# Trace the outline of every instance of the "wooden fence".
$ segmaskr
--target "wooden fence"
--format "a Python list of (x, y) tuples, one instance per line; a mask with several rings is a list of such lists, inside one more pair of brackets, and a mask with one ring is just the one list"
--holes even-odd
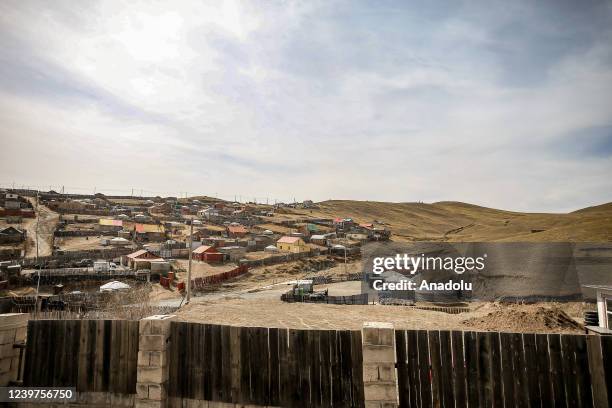
[(612, 336), (600, 336), (480, 332), (407, 330), (396, 330), (397, 366), (400, 407), (479, 407), (483, 406), (506, 407), (606, 407), (610, 406), (608, 398), (612, 398)]
[(170, 366), (168, 391), (170, 397), (174, 397), (270, 406), (322, 406), (359, 407), (364, 405), (362, 373), (361, 331), (307, 330), (249, 327), (235, 327), (179, 322), (171, 322), (171, 343), (168, 357)]
[(309, 303), (319, 303), (345, 305), (368, 305), (368, 294), (363, 294), (344, 296), (340, 296), (316, 295), (312, 296), (308, 294), (301, 295), (295, 294), (291, 291), (281, 295), (281, 300), (290, 303), (298, 302)]
[(241, 265), (229, 271), (217, 274), (194, 279), (191, 282), (192, 289), (197, 290), (202, 290), (206, 289), (206, 285), (220, 284), (221, 283), (228, 280), (241, 275), (247, 273), (249, 269), (247, 265)]
[(103, 320), (38, 320), (28, 322), (28, 328), (24, 377), (24, 386), (37, 387), (75, 387), (80, 392), (110, 392), (126, 394), (135, 394), (136, 384), (139, 335), (139, 321)]

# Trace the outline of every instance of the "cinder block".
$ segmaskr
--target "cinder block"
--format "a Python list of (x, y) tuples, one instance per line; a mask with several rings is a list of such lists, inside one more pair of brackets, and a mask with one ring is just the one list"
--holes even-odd
[(168, 378), (168, 371), (160, 367), (137, 367), (137, 381), (140, 383), (149, 383), (160, 384), (166, 382)]
[(149, 365), (153, 367), (166, 367), (167, 360), (166, 355), (166, 353), (164, 352), (151, 351), (150, 354), (150, 360)]
[(4, 359), (5, 358), (11, 358), (18, 355), (19, 353), (19, 349), (15, 348), (14, 348), (12, 343), (6, 343), (8, 344), (4, 344), (0, 345), (0, 358)]
[(379, 380), (379, 376), (378, 365), (376, 364), (364, 364), (363, 367), (363, 378), (364, 382), (374, 382)]
[(165, 351), (167, 346), (167, 341), (160, 335), (144, 335), (140, 336), (139, 343), (139, 351)]
[(363, 363), (395, 363), (395, 348), (388, 346), (383, 346), (363, 345)]
[(166, 393), (165, 386), (157, 384), (153, 384), (148, 386), (148, 398), (152, 400), (160, 400), (160, 402), (163, 398), (165, 401)]
[(165, 401), (160, 401), (136, 399), (135, 408), (166, 408), (166, 405)]
[(139, 351), (138, 354), (138, 361), (137, 365), (146, 367), (150, 366), (150, 358), (151, 352), (149, 351)]
[(26, 340), (27, 336), (27, 326), (23, 326), (15, 329), (15, 342), (22, 342)]
[(14, 325), (23, 326), (27, 326), (28, 317), (28, 313), (8, 313), (6, 314), (0, 314), (0, 327), (6, 327)]
[(365, 326), (362, 330), (362, 335), (363, 343), (365, 344), (374, 345), (378, 345), (379, 343), (379, 329), (374, 327), (375, 328), (365, 328)]
[(377, 366), (379, 367), (378, 368), (379, 380), (383, 381), (387, 381), (394, 382), (396, 379), (396, 371), (395, 364), (393, 363), (382, 363)]
[(366, 401), (388, 401), (393, 402), (397, 400), (397, 390), (395, 386), (391, 384), (364, 384), (364, 395)]
[(0, 373), (7, 373), (11, 372), (11, 362), (12, 358), (4, 358), (0, 360)]
[(15, 341), (15, 335), (16, 329), (5, 329), (3, 326), (0, 332), (0, 345), (9, 344), (13, 344)]
[(137, 398), (144, 399), (148, 399), (148, 384), (144, 383), (137, 383), (136, 386), (136, 394)]
[(378, 335), (379, 343), (377, 344), (383, 345), (394, 346), (395, 344), (395, 331), (392, 329), (382, 329), (382, 328), (378, 330)]

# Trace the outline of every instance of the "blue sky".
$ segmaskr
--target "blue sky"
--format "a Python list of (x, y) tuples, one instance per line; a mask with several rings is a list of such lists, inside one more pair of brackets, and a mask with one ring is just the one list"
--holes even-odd
[(403, 202), (457, 200), (493, 207), (529, 211), (565, 211), (612, 200), (612, 3), (603, 1), (371, 2), (342, 1), (308, 2), (234, 2), (2, 1), (0, 13), (0, 183), (59, 188), (61, 184), (75, 191), (94, 190), (111, 193), (130, 193), (131, 189), (174, 195), (184, 192), (244, 198), (273, 199), (353, 199)]

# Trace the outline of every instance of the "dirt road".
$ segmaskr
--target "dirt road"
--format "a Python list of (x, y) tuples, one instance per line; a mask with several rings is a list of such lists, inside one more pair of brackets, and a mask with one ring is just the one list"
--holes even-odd
[[(38, 213), (38, 252), (39, 256), (48, 256), (52, 254), (52, 250), (53, 234), (58, 223), (59, 219), (59, 215), (45, 206), (40, 204), (37, 209)], [(26, 253), (26, 257), (35, 257), (37, 252), (36, 248), (37, 226), (37, 218), (24, 220), (22, 226), (27, 230), (28, 238), (28, 243)], [(36, 209), (35, 198), (28, 197), (28, 199)]]

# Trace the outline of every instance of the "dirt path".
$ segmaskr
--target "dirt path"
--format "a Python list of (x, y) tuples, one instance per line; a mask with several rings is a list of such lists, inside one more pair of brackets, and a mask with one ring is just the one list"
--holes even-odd
[[(38, 205), (38, 238), (39, 256), (48, 256), (52, 254), (52, 250), (53, 234), (58, 223), (59, 219), (59, 215), (44, 205)], [(35, 257), (36, 253), (37, 219), (37, 218), (24, 220), (23, 227), (27, 230), (28, 238), (28, 244), (26, 253), (26, 257)], [(28, 199), (36, 209), (35, 199), (28, 197)]]
[[(415, 309), (401, 306), (369, 305), (336, 305), (304, 303), (283, 303), (278, 299), (252, 298), (227, 298), (192, 303), (183, 307), (177, 314), (180, 320), (240, 326), (251, 326), (318, 329), (360, 329), (365, 321), (392, 322), (397, 328), (418, 329), (472, 330), (543, 333), (583, 333), (578, 322), (563, 322), (564, 318), (574, 309), (581, 308), (579, 304), (558, 304), (542, 303), (535, 305), (516, 305), (510, 306), (488, 303), (471, 303), (469, 312), (454, 315), (441, 312)], [(532, 322), (525, 327), (524, 321)]]

